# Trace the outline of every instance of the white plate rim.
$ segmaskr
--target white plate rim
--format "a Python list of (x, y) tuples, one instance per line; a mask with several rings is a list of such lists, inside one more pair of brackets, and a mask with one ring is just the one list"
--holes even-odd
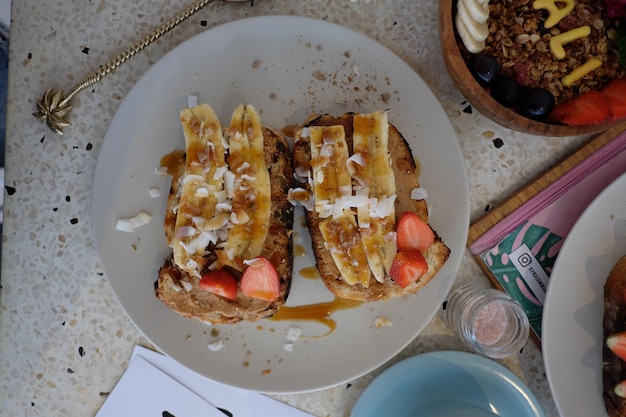
[[(566, 237), (552, 270), (544, 304), (542, 324), (542, 351), (546, 374), (555, 403), (561, 415), (588, 415), (607, 416), (602, 397), (602, 363), (604, 295), (604, 284), (612, 267), (626, 252), (626, 174), (622, 174), (606, 187), (583, 212)], [(615, 235), (619, 227), (621, 232), (621, 237)]]
[[(325, 21), (305, 17), (285, 16), (261, 16), (243, 19), (212, 28), (186, 41), (171, 51), (153, 65), (137, 82), (125, 97), (112, 121), (101, 148), (94, 175), (93, 204), (93, 227), (96, 243), (107, 277), (116, 297), (131, 320), (150, 342), (177, 362), (208, 378), (236, 387), (269, 393), (287, 393), (311, 391), (343, 383), (367, 373), (384, 363), (405, 347), (426, 325), (437, 311), (433, 304), (440, 305), (451, 286), (461, 262), (469, 227), (469, 186), (463, 156), (454, 131), (443, 109), (432, 92), (407, 64), (386, 48), (364, 35)], [(143, 195), (136, 204), (125, 204), (113, 214), (106, 208), (114, 204), (109, 199), (122, 199), (110, 190), (118, 186), (126, 187), (125, 181), (140, 183), (144, 186), (154, 179), (147, 179), (147, 172), (134, 172), (125, 159), (133, 155), (120, 155), (117, 147), (125, 141), (141, 141), (125, 131), (119, 132), (123, 123), (129, 123), (129, 112), (137, 100), (151, 103), (157, 93), (147, 85), (159, 77), (159, 71), (171, 71), (179, 52), (194, 46), (210, 44), (213, 38), (221, 38), (245, 28), (272, 27), (279, 33), (296, 30), (297, 43), (307, 36), (316, 38), (340, 34), (355, 43), (363, 43), (385, 58), (390, 68), (418, 84), (414, 87), (428, 104), (427, 112), (435, 112), (437, 132), (441, 135), (437, 144), (422, 141), (418, 144), (425, 149), (424, 155), (443, 147), (446, 151), (445, 160), (453, 164), (448, 170), (450, 193), (454, 194), (456, 207), (444, 205), (435, 197), (429, 198), (435, 226), (452, 250), (450, 258), (438, 276), (412, 300), (432, 305), (427, 311), (417, 308), (420, 315), (413, 326), (411, 334), (398, 335), (398, 330), (388, 330), (395, 333), (391, 338), (391, 347), (382, 348), (373, 343), (374, 351), (365, 353), (367, 363), (346, 373), (339, 369), (294, 381), (290, 372), (274, 377), (274, 369), (269, 376), (231, 377), (224, 372), (217, 376), (213, 369), (207, 369), (206, 358), (198, 349), (189, 352), (189, 340), (202, 339), (206, 350), (206, 342), (215, 339), (204, 324), (189, 324), (189, 320), (182, 320), (163, 306), (153, 307), (153, 301), (142, 302), (147, 309), (136, 307), (136, 301), (127, 294), (130, 285), (126, 278), (111, 273), (134, 256), (107, 259), (104, 249), (111, 250), (111, 245), (107, 243), (114, 231), (115, 218), (141, 209), (142, 202), (150, 201)], [(173, 332), (180, 331), (177, 326), (192, 326), (192, 333), (186, 341), (171, 343), (166, 335), (158, 334), (151, 327), (154, 314), (164, 319), (163, 324)], [(150, 237), (148, 232), (141, 230), (136, 235), (119, 238), (117, 243), (132, 245), (136, 253), (141, 253)], [(436, 170), (435, 165), (423, 160), (422, 167), (425, 187), (431, 171)], [(171, 100), (173, 105), (183, 106), (183, 98), (195, 91), (186, 91)], [(376, 305), (360, 307), (369, 314), (375, 310), (387, 311), (380, 302)], [(338, 312), (335, 317), (340, 321), (351, 312)], [(162, 123), (156, 117), (141, 115), (156, 123)], [(430, 189), (429, 194), (436, 196), (442, 191)], [(231, 329), (220, 328), (232, 339)], [(415, 130), (420, 131), (429, 127), (419, 124)], [(136, 188), (128, 192), (135, 197), (139, 192)], [(453, 214), (453, 219), (443, 220), (449, 212)], [(108, 164), (114, 164), (119, 170), (112, 170)], [(206, 355), (223, 356), (207, 351)], [(151, 253), (152, 258), (164, 255)], [(238, 366), (247, 361), (240, 358)], [(129, 137), (119, 138), (121, 132)], [(269, 114), (265, 107), (262, 116)], [(145, 124), (142, 129), (152, 129)], [(404, 302), (396, 300), (387, 304)]]

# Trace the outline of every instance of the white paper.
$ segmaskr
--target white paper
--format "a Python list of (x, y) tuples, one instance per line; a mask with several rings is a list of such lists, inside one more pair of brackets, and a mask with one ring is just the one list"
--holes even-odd
[[(314, 417), (313, 415), (258, 393), (227, 386), (203, 377), (187, 369), (166, 356), (140, 346), (136, 346), (131, 357), (131, 361), (136, 357), (141, 357), (156, 367), (190, 391), (210, 404), (227, 411), (234, 417)], [(218, 411), (219, 417), (223, 417), (227, 414)], [(204, 414), (209, 417), (214, 414)]]
[(109, 396), (104, 404), (96, 415), (96, 417), (194, 417), (224, 417), (223, 413), (183, 386), (141, 357), (135, 357), (131, 361), (126, 371)]

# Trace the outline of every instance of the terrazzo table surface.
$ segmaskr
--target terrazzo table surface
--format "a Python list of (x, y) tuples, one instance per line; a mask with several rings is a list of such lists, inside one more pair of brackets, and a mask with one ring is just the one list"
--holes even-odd
[[(33, 118), (37, 100), (48, 87), (68, 88), (186, 6), (191, 1), (151, 0), (97, 0), (91, 1), (23, 0), (13, 3), (12, 10), (6, 158), (6, 180), (0, 303), (0, 407), (2, 416), (94, 416), (126, 368), (134, 345), (151, 346), (127, 318), (111, 291), (94, 244), (91, 227), (91, 186), (97, 157), (105, 132), (123, 97), (146, 70), (174, 46), (214, 25), (254, 15), (303, 15), (338, 23), (375, 39), (402, 57), (428, 84), (442, 104), (455, 129), (467, 164), (471, 197), (469, 218), (473, 221), (564, 156), (578, 148), (587, 138), (548, 138), (520, 134), (501, 127), (470, 108), (448, 77), (439, 48), (436, 1), (395, 0), (323, 1), (256, 0), (253, 4), (215, 4), (207, 7), (74, 100), (71, 126), (61, 138)], [(442, 319), (440, 311), (424, 330), (396, 357), (382, 367), (347, 384), (310, 393), (271, 396), (318, 416), (348, 416), (360, 393), (380, 372), (399, 360), (422, 352), (463, 348)], [(550, 394), (539, 349), (530, 341), (519, 355), (499, 361), (524, 380), (542, 404), (548, 417), (559, 415)], [(473, 260), (465, 254), (457, 281), (486, 280)]]

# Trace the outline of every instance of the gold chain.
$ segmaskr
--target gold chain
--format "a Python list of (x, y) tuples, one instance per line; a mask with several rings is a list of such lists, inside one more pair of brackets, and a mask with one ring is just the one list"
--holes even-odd
[[(101, 67), (84, 78), (73, 87), (65, 94), (60, 90), (49, 88), (45, 93), (42, 99), (37, 100), (38, 111), (32, 114), (41, 122), (45, 122), (51, 130), (59, 135), (63, 135), (63, 128), (70, 126), (68, 116), (72, 109), (71, 102), (72, 98), (83, 90), (95, 84), (122, 64), (185, 20), (207, 5), (218, 0), (198, 0), (131, 46), (105, 65)], [(235, 0), (225, 0), (239, 2)]]

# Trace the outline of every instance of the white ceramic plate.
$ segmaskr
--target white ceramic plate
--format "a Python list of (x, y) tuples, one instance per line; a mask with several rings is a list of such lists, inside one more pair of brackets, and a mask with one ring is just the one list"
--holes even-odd
[[(176, 361), (205, 376), (225, 384), (263, 392), (296, 392), (314, 390), (346, 382), (379, 366), (404, 348), (436, 313), (453, 282), (464, 251), (469, 221), (469, 203), (467, 177), (463, 157), (452, 126), (439, 102), (417, 74), (393, 53), (367, 37), (336, 25), (310, 18), (269, 16), (243, 19), (207, 31), (178, 46), (147, 71), (126, 96), (112, 121), (100, 151), (94, 179), (93, 208), (95, 238), (106, 274), (116, 295), (129, 317), (151, 342)], [(228, 122), (233, 109), (242, 101), (255, 105), (265, 124), (280, 128), (301, 122), (312, 112), (372, 111), (383, 108), (390, 109), (390, 120), (403, 132), (422, 168), (420, 180), (428, 192), (432, 224), (451, 249), (451, 256), (437, 277), (414, 297), (366, 305), (332, 314), (338, 325), (334, 333), (324, 337), (311, 337), (325, 333), (328, 328), (316, 322), (286, 322), (266, 321), (214, 327), (177, 316), (153, 296), (153, 286), (158, 269), (169, 250), (165, 243), (162, 222), (169, 179), (154, 174), (162, 156), (184, 145), (178, 114), (192, 93), (211, 105), (223, 121)], [(304, 305), (333, 299), (320, 281), (303, 278), (297, 271), (314, 264), (311, 252), (295, 259), (295, 276), (287, 305)], [(141, 210), (151, 213), (153, 221), (132, 233), (115, 231), (117, 218), (133, 216)], [(286, 331), (291, 325), (300, 328), (305, 336), (294, 342), (294, 352), (285, 351)], [(308, 233), (302, 229), (302, 214), (297, 210), (295, 244), (309, 249)], [(385, 316), (394, 326), (375, 329), (375, 318)], [(206, 345), (221, 339), (224, 346), (219, 352), (210, 351)], [(147, 192), (152, 187), (160, 188), (162, 197), (154, 200)]]
[(607, 416), (602, 396), (602, 366), (604, 287), (610, 271), (620, 258), (626, 254), (626, 175), (623, 175), (606, 188), (585, 210), (567, 236), (557, 258), (550, 278), (543, 311), (542, 346), (547, 376), (557, 406), (562, 416)]
[(364, 391), (353, 408), (351, 417), (378, 417), (383, 416), (406, 417), (489, 417), (504, 416), (527, 417), (545, 417), (541, 406), (529, 388), (516, 376), (506, 368), (490, 359), (472, 353), (451, 351), (442, 351), (418, 355), (401, 361), (380, 374)]

